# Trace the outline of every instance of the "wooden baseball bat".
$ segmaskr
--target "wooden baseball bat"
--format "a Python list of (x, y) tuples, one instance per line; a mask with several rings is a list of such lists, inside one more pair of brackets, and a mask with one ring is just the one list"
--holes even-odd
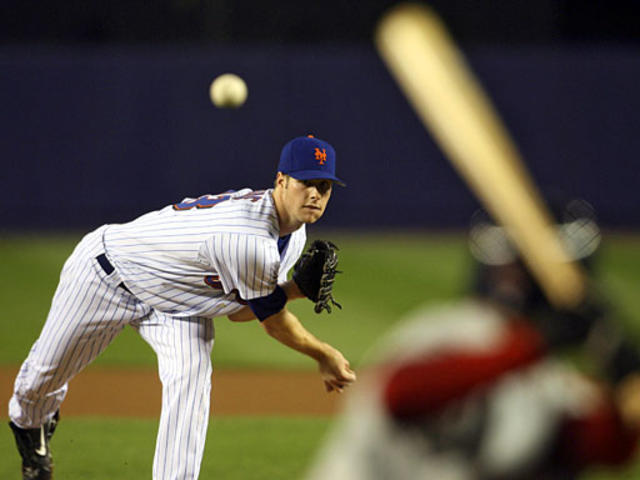
[(383, 16), (376, 30), (375, 41), (379, 53), (415, 111), (459, 173), (495, 220), (505, 228), (551, 303), (557, 307), (570, 308), (576, 306), (584, 299), (586, 288), (586, 275), (580, 265), (570, 260), (556, 233), (551, 216), (508, 132), (484, 91), (467, 65), (462, 54), (436, 13), (428, 7), (411, 4), (402, 4), (395, 7)]

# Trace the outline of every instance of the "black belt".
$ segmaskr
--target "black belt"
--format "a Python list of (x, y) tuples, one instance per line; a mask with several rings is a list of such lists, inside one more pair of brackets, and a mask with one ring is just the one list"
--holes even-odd
[[(96, 258), (101, 267), (106, 274), (109, 275), (115, 270), (114, 266), (110, 263), (105, 254), (99, 254)], [(122, 288), (128, 292), (131, 293), (131, 292), (122, 281), (118, 286), (118, 287)]]

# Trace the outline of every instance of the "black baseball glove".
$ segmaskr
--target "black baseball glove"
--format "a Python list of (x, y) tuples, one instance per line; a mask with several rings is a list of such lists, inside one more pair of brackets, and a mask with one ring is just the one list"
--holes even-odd
[(338, 262), (337, 252), (338, 247), (330, 241), (320, 240), (315, 240), (294, 266), (293, 279), (303, 294), (315, 303), (314, 311), (319, 314), (322, 310), (326, 310), (331, 313), (331, 303), (341, 309), (341, 305), (336, 302), (332, 295), (333, 284), (337, 273), (342, 273), (336, 270)]

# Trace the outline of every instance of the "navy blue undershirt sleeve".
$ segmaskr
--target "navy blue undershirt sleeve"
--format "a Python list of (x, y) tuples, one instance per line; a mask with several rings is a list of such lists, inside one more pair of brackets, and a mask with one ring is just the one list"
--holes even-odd
[(286, 295), (283, 289), (279, 285), (275, 288), (274, 292), (267, 296), (249, 300), (247, 303), (256, 317), (261, 321), (276, 313), (280, 312), (284, 307), (287, 301)]

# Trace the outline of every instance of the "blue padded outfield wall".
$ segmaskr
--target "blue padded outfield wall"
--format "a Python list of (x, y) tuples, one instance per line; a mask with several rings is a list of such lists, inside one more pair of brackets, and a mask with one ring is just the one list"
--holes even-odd
[[(425, 131), (370, 46), (337, 46), (333, 48), (241, 46), (235, 47), (121, 47), (117, 48), (9, 47), (0, 48), (0, 139), (2, 203), (0, 210), (0, 229), (88, 229), (107, 222), (120, 222), (187, 197), (242, 187), (264, 188), (271, 185), (281, 146), (292, 137), (311, 133), (334, 144), (338, 155), (338, 173), (349, 185), (337, 190), (322, 225), (330, 227), (464, 228), (477, 203)], [(629, 47), (542, 47), (468, 48), (465, 52), (493, 98), (540, 186), (586, 197), (596, 206), (602, 223), (609, 228), (640, 228), (638, 153), (640, 149), (640, 54)], [(217, 110), (208, 101), (208, 86), (213, 77), (228, 70), (244, 76), (250, 89), (248, 103), (239, 110)]]

